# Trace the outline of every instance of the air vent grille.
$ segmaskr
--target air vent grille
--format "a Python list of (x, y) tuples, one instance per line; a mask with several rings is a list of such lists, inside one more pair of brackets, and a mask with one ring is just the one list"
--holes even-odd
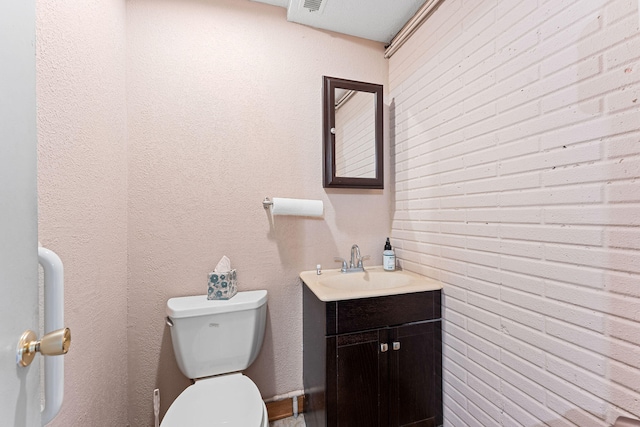
[(325, 0), (304, 0), (304, 2), (303, 7), (307, 9), (311, 12), (315, 12), (319, 10)]

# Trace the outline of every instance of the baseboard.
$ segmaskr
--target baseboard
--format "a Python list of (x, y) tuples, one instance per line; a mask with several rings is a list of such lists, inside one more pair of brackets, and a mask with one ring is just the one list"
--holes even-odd
[[(269, 419), (270, 422), (290, 417), (294, 415), (293, 410), (293, 398), (287, 398), (280, 400), (266, 403)], [(297, 397), (298, 403), (298, 413), (302, 413), (304, 410), (304, 395), (302, 395)]]

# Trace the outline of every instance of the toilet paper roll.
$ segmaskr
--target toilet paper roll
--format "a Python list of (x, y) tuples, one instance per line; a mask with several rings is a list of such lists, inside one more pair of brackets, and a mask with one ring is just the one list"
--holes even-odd
[(304, 216), (319, 217), (323, 215), (323, 202), (320, 200), (296, 199), (286, 198), (279, 198), (273, 197), (272, 214), (275, 215), (287, 215)]

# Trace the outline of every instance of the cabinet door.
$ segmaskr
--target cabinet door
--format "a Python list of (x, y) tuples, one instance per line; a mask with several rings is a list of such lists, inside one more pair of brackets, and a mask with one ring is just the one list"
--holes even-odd
[(390, 330), (390, 426), (431, 427), (439, 426), (443, 423), (442, 416), (442, 368), (441, 345), (441, 320), (405, 325)]
[(388, 427), (388, 355), (390, 350), (384, 351), (380, 344), (388, 344), (388, 333), (386, 329), (365, 332), (327, 337), (327, 426), (352, 427), (372, 426)]

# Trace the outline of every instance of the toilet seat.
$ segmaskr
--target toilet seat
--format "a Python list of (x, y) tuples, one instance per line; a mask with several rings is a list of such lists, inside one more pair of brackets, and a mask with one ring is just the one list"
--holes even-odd
[(266, 408), (256, 385), (247, 377), (239, 373), (235, 373), (198, 380), (191, 386), (184, 390), (172, 404), (162, 420), (161, 427), (214, 427), (218, 426), (233, 427), (268, 427), (268, 417)]

